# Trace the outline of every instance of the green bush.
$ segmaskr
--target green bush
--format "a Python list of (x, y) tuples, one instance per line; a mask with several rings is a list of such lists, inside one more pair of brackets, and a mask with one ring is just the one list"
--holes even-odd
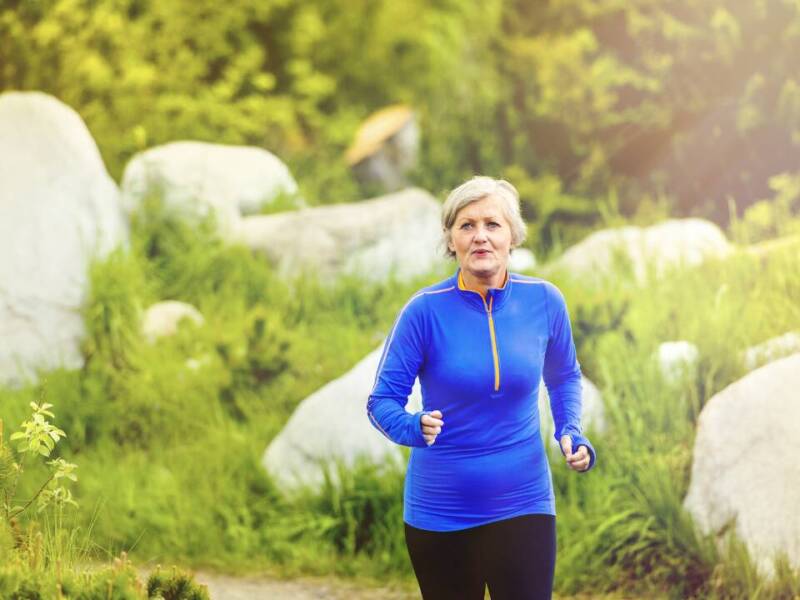
[(168, 574), (157, 571), (150, 575), (146, 587), (139, 578), (136, 571), (124, 555), (108, 566), (95, 571), (71, 571), (53, 570), (41, 571), (30, 568), (16, 560), (6, 561), (0, 565), (0, 598), (13, 600), (210, 600), (207, 590), (195, 582), (192, 576), (175, 568)]

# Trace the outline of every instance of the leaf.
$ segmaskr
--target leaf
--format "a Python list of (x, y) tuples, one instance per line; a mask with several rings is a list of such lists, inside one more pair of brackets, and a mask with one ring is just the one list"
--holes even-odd
[(18, 439), (22, 439), (26, 437), (24, 433), (20, 431), (19, 431), (12, 434), (9, 439), (11, 441), (17, 440)]

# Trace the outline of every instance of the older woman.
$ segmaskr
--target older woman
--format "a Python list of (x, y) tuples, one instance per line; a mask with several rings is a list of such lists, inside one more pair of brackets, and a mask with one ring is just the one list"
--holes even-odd
[[(548, 461), (541, 437), (537, 398), (541, 377), (549, 392), (555, 428), (568, 468), (583, 472), (594, 466), (595, 451), (581, 432), (581, 377), (564, 298), (554, 285), (539, 279), (507, 272), (509, 253), (524, 240), (525, 227), (520, 215), (518, 193), (509, 182), (476, 176), (451, 192), (443, 207), (443, 232), (448, 254), (460, 265), (453, 277), (417, 292), (401, 310), (387, 340), (368, 402), (368, 414), (373, 425), (392, 441), (412, 447), (405, 483), (404, 514), (407, 547), (424, 599), (483, 600), (486, 584), (493, 600), (550, 599), (555, 561), (555, 503)], [(424, 411), (411, 415), (404, 408), (416, 377), (420, 378)]]

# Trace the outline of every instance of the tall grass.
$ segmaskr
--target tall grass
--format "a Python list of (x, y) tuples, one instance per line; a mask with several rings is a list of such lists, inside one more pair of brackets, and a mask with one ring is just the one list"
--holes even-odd
[[(759, 576), (751, 557), (733, 536), (725, 547), (698, 533), (682, 505), (688, 487), (696, 419), (707, 399), (744, 374), (743, 350), (776, 335), (800, 328), (800, 249), (795, 246), (758, 259), (743, 253), (729, 260), (677, 271), (665, 278), (653, 280), (625, 302), (613, 297), (606, 302), (625, 305), (617, 327), (598, 333), (588, 346), (597, 354), (589, 361), (594, 379), (602, 391), (610, 428), (597, 442), (600, 459), (596, 473), (578, 479), (556, 466), (553, 477), (558, 490), (560, 549), (557, 579), (561, 591), (600, 590), (657, 590), (670, 598), (794, 598), (800, 578), (784, 564), (774, 581)], [(677, 381), (665, 380), (654, 357), (660, 342), (685, 339), (697, 345), (701, 354), (696, 368)], [(566, 284), (569, 300), (580, 302), (580, 293)], [(591, 302), (598, 303), (593, 290), (583, 290)]]
[[(188, 226), (154, 203), (133, 222), (133, 244), (92, 267), (92, 289), (86, 308), (85, 368), (77, 372), (53, 371), (28, 388), (0, 391), (3, 420), (13, 428), (25, 417), (28, 401), (45, 398), (56, 405), (57, 425), (68, 432), (59, 452), (81, 465), (75, 494), (82, 507), (68, 527), (91, 534), (91, 542), (50, 538), (55, 543), (71, 543), (97, 558), (110, 558), (124, 551), (145, 562), (178, 561), (233, 570), (272, 568), (284, 573), (309, 572), (411, 578), (402, 532), (402, 472), (360, 464), (349, 470), (335, 465), (321, 489), (288, 496), (271, 481), (260, 465), (261, 454), (302, 398), (349, 369), (380, 342), (400, 306), (414, 290), (441, 274), (406, 283), (368, 284), (352, 276), (326, 282), (308, 275), (286, 282), (246, 249), (221, 243), (212, 223)], [(744, 374), (743, 350), (775, 335), (800, 328), (800, 249), (789, 247), (759, 257), (746, 253), (691, 269), (680, 269), (637, 286), (624, 264), (602, 284), (556, 278), (568, 301), (584, 371), (602, 389), (608, 430), (591, 434), (600, 458), (595, 471), (585, 476), (567, 471), (560, 456), (553, 457), (553, 477), (557, 495), (559, 547), (556, 583), (560, 593), (617, 590), (678, 598), (790, 598), (798, 593), (798, 577), (783, 563), (772, 581), (760, 576), (742, 544), (733, 539), (726, 547), (698, 534), (682, 503), (688, 487), (696, 419), (710, 397)], [(153, 302), (167, 299), (187, 301), (204, 313), (205, 325), (183, 324), (176, 335), (149, 344), (139, 331), (142, 312)], [(675, 381), (665, 380), (654, 358), (660, 342), (680, 339), (697, 344), (700, 355), (697, 367)], [(14, 549), (6, 533), (0, 532), (0, 548)]]
[[(0, 390), (2, 417), (14, 428), (25, 416), (28, 402), (44, 396), (56, 406), (58, 425), (68, 432), (60, 453), (80, 464), (80, 478), (74, 493), (82, 505), (73, 526), (92, 533), (91, 551), (97, 558), (110, 558), (125, 550), (140, 561), (175, 561), (237, 569), (281, 563), (288, 569), (311, 568), (327, 553), (329, 567), (347, 546), (335, 533), (321, 539), (314, 530), (296, 525), (319, 511), (330, 510), (333, 519), (360, 512), (359, 507), (345, 513), (310, 497), (300, 504), (291, 503), (278, 491), (260, 466), (261, 454), (301, 399), (341, 374), (379, 344), (397, 309), (423, 281), (374, 285), (350, 276), (327, 282), (306, 276), (287, 282), (276, 277), (269, 265), (243, 248), (221, 243), (211, 222), (189, 227), (155, 202), (133, 221), (131, 248), (117, 251), (91, 268), (92, 289), (84, 312), (87, 333), (83, 348), (87, 363), (80, 372), (53, 371), (28, 388)], [(177, 334), (150, 345), (139, 329), (143, 311), (153, 302), (167, 298), (193, 303), (204, 315), (204, 326), (182, 323)], [(350, 555), (377, 555), (381, 540), (363, 547), (360, 533)], [(396, 483), (401, 474), (374, 479)], [(370, 493), (359, 497), (369, 503)], [(356, 480), (369, 481), (366, 473)]]

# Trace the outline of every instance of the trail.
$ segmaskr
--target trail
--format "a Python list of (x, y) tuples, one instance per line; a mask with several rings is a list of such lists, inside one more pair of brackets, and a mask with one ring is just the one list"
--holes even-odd
[(200, 571), (195, 574), (195, 580), (207, 586), (212, 600), (394, 600), (417, 600), (420, 596), (415, 592), (384, 587), (366, 587), (333, 578), (304, 578), (288, 580), (271, 579), (259, 577), (243, 577), (214, 574)]
[[(334, 578), (303, 578), (287, 580), (273, 579), (261, 577), (243, 577), (214, 574), (202, 571), (195, 573), (195, 580), (207, 586), (212, 600), (419, 600), (420, 596), (418, 591), (411, 589), (401, 589), (394, 587), (368, 587), (351, 582)], [(616, 595), (582, 595), (566, 597), (554, 597), (554, 600), (637, 600), (636, 598)], [(487, 592), (486, 599), (490, 598)]]

